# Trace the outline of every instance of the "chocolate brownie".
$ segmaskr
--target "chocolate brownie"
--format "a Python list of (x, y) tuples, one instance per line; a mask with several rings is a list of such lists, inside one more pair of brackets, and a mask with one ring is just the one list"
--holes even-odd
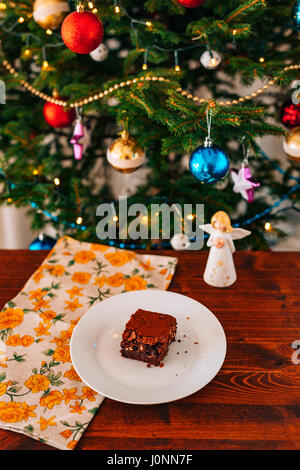
[(167, 353), (170, 344), (175, 338), (177, 327), (176, 319), (170, 315), (143, 310), (139, 309), (134, 313), (131, 316), (125, 327), (122, 337), (121, 346), (121, 354), (125, 357), (141, 361), (157, 366), (159, 365)]

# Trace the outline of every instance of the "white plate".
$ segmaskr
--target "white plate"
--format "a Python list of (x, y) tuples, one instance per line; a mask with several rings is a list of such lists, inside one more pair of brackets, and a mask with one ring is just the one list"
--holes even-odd
[[(84, 315), (74, 329), (70, 346), (72, 362), (77, 373), (87, 385), (102, 395), (118, 401), (134, 404), (157, 404), (176, 400), (187, 396), (199, 390), (209, 383), (221, 368), (226, 354), (226, 338), (223, 328), (215, 316), (202, 304), (186, 296), (171, 292), (152, 289), (150, 290), (129, 292), (114, 296), (96, 305)], [(171, 344), (167, 355), (164, 359), (164, 367), (147, 367), (146, 363), (122, 357), (120, 353), (120, 345), (122, 333), (130, 315), (139, 308), (173, 315), (177, 320), (177, 330), (176, 341)]]

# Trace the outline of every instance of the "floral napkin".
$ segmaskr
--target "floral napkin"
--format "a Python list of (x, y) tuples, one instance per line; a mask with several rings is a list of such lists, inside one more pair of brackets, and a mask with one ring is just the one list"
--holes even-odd
[(110, 247), (104, 245), (81, 242), (69, 237), (63, 237), (57, 243), (42, 264), (30, 278), (20, 293), (11, 301), (7, 303), (0, 315), (0, 427), (25, 434), (60, 449), (74, 449), (102, 402), (104, 398), (86, 385), (77, 374), (72, 365), (69, 348), (69, 341), (76, 323), (93, 305), (113, 295), (125, 292), (152, 288), (167, 289), (175, 272), (177, 258), (154, 255), (141, 255), (134, 252)]

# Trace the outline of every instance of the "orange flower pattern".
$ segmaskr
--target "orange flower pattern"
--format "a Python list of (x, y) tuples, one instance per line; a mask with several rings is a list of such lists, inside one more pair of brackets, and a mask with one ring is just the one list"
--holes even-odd
[(102, 275), (103, 276), (97, 277), (95, 278), (93, 286), (94, 285), (95, 285), (99, 287), (100, 288), (102, 288), (104, 285), (106, 281), (106, 276)]
[(121, 251), (108, 252), (110, 253), (105, 254), (105, 259), (113, 266), (119, 267), (124, 265), (132, 261), (135, 257), (135, 253), (124, 250), (123, 251), (119, 250)]
[(81, 292), (83, 288), (80, 288), (76, 286), (73, 287), (73, 288), (66, 291), (69, 295), (71, 299), (72, 299), (77, 296), (83, 296), (83, 294)]
[(65, 271), (65, 267), (62, 265), (45, 265), (45, 269), (53, 276), (61, 276), (63, 275)]
[(43, 431), (49, 427), (47, 426), (56, 426), (56, 422), (53, 421), (55, 417), (56, 416), (53, 416), (47, 420), (43, 417), (41, 415), (39, 421), (36, 422), (40, 424), (40, 430)]
[(106, 283), (107, 285), (113, 287), (120, 287), (124, 282), (124, 274), (121, 272), (117, 272), (117, 273), (108, 277), (107, 276)]
[(23, 421), (27, 421), (29, 417), (36, 417), (34, 410), (38, 405), (28, 406), (27, 402), (8, 402), (0, 401), (0, 421), (3, 421), (5, 423), (15, 423)]
[(90, 273), (82, 272), (75, 272), (72, 276), (71, 280), (76, 283), (83, 284), (87, 284), (89, 283), (91, 278), (91, 274)]
[(49, 387), (50, 383), (49, 379), (45, 376), (40, 374), (35, 374), (29, 377), (29, 379), (25, 381), (24, 385), (33, 393), (38, 393), (38, 392), (47, 390)]
[(24, 314), (23, 310), (19, 308), (7, 308), (0, 313), (0, 330), (11, 329), (15, 328), (21, 324), (23, 320)]
[(113, 295), (125, 292), (151, 288), (166, 289), (174, 275), (177, 259), (153, 255), (142, 255), (104, 245), (76, 241), (69, 237), (63, 237), (57, 243), (40, 266), (28, 281), (21, 292), (0, 311), (0, 395), (0, 428), (9, 428), (45, 442), (52, 446), (66, 450), (74, 449), (96, 411), (101, 404), (104, 398), (86, 385), (77, 374), (72, 364), (69, 345), (73, 330), (82, 315), (93, 305)]
[(126, 279), (125, 282), (125, 290), (128, 291), (143, 290), (147, 288), (147, 281), (143, 278), (140, 276), (139, 276), (135, 275), (137, 276), (132, 276)]
[(83, 250), (76, 253), (75, 252), (74, 259), (75, 263), (85, 264), (95, 259), (96, 258), (96, 254), (93, 251), (89, 250)]

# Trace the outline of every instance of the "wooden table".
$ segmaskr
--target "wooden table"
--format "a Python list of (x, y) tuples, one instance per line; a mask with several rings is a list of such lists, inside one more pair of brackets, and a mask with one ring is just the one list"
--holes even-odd
[[(293, 364), (291, 343), (300, 339), (300, 253), (258, 252), (238, 252), (235, 256), (238, 279), (235, 285), (225, 289), (216, 289), (205, 284), (202, 277), (207, 256), (206, 252), (175, 252), (161, 251), (156, 254), (177, 255), (180, 261), (170, 291), (183, 293), (203, 303), (217, 316), (224, 328), (228, 343), (227, 355), (222, 369), (212, 382), (200, 391), (184, 399), (172, 403), (152, 406), (137, 406), (119, 403), (106, 398), (78, 445), (77, 449), (139, 450), (198, 449), (300, 449), (300, 365)], [(48, 252), (12, 251), (0, 251), (0, 306), (15, 296)], [(0, 449), (32, 450), (53, 448), (28, 437), (10, 431), (0, 430)]]

